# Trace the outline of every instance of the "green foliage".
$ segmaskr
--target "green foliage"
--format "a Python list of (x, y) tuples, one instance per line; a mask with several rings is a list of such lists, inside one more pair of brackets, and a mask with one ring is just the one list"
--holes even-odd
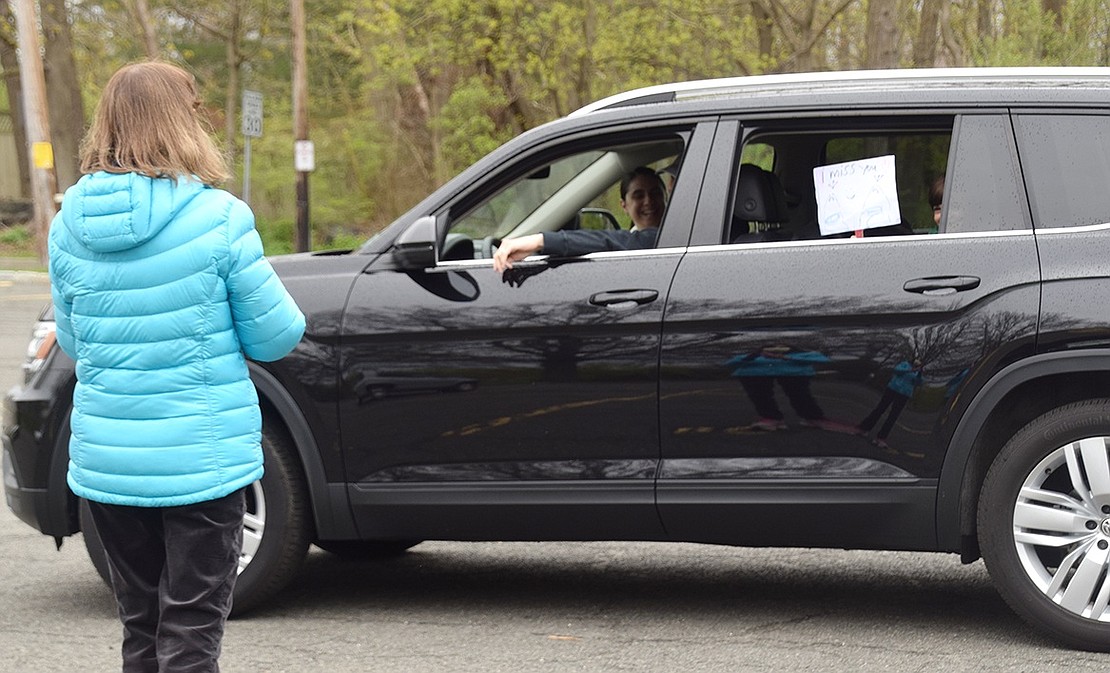
[(460, 171), (498, 147), (512, 136), (506, 128), (499, 129), (489, 112), (505, 107), (506, 101), (503, 92), (491, 89), (480, 77), (472, 77), (457, 86), (439, 113), (433, 120), (432, 128), (440, 134), (442, 150), (447, 159), (449, 169), (453, 172)]
[(10, 268), (37, 271), (46, 271), (45, 267), (40, 260), (38, 250), (36, 246), (31, 224), (27, 223), (0, 226), (0, 257), (6, 258), (9, 263), (6, 268)]
[(355, 233), (338, 230), (330, 232), (330, 237), (322, 241), (318, 245), (314, 245), (314, 249), (351, 250), (360, 246), (366, 241), (366, 237), (360, 233), (356, 232)]
[[(271, 219), (259, 217), (256, 221), (256, 228), (262, 240), (264, 250), (267, 255), (280, 255), (293, 253), (296, 229), (295, 221), (291, 218), (281, 218)], [(366, 241), (367, 236), (360, 231), (348, 231), (340, 229), (333, 229), (324, 233), (314, 231), (313, 250), (339, 249), (348, 250), (356, 248)]]
[(0, 250), (2, 250), (7, 254), (16, 253), (25, 251), (29, 254), (38, 254), (33, 250), (34, 242), (29, 225), (23, 224), (0, 227)]
[[(308, 21), (309, 121), (317, 168), (308, 181), (314, 245), (344, 245), (375, 232), (450, 177), (509, 138), (611, 93), (662, 82), (799, 70), (852, 69), (864, 66), (869, 3), (847, 0), (440, 0), (314, 0), (305, 3)], [(227, 101), (229, 35), (242, 58), (240, 86), (264, 94), (264, 136), (252, 141), (251, 200), (270, 252), (290, 249), (295, 208), (288, 3), (265, 0), (149, 0), (164, 58), (184, 64), (196, 74), (214, 130), (223, 136)], [(1060, 18), (1046, 12), (1042, 0), (900, 1), (896, 41), (902, 65), (1110, 65), (1110, 17), (1106, 0), (1065, 0)], [(84, 107), (91, 115), (103, 84), (118, 66), (144, 57), (130, 3), (125, 0), (82, 0), (69, 4)], [(935, 35), (919, 35), (921, 8), (939, 3), (942, 19)], [(227, 138), (239, 177), (228, 187), (240, 190), (243, 137)], [(937, 54), (932, 63), (914, 63), (919, 40)]]
[(265, 254), (270, 255), (280, 255), (294, 252), (295, 230), (295, 221), (291, 218), (269, 219), (256, 216), (256, 228), (262, 241)]

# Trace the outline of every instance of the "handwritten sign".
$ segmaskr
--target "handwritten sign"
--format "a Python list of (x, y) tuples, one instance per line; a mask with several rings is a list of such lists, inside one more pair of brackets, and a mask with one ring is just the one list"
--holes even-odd
[(818, 221), (821, 234), (827, 235), (900, 224), (901, 218), (898, 202), (894, 154), (813, 168), (818, 211)]

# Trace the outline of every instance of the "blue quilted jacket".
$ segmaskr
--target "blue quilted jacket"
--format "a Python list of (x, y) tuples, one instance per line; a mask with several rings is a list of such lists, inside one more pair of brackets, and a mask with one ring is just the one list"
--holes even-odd
[(304, 318), (267, 261), (248, 206), (228, 193), (187, 178), (176, 180), (100, 172), (85, 176), (66, 192), (60, 213), (54, 218), (49, 237), (50, 272), (59, 346), (76, 362), (77, 380), (71, 422), (69, 486), (79, 497), (110, 504), (155, 507), (179, 506), (220, 498), (259, 479), (263, 472), (260, 409), (244, 356), (263, 361), (280, 359), (298, 343), (304, 332)]

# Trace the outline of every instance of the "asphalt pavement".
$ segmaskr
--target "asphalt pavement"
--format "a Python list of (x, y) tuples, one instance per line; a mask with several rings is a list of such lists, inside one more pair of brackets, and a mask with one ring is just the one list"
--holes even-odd
[[(429, 542), (399, 558), (382, 562), (345, 562), (314, 548), (295, 582), (273, 602), (229, 624), (221, 662), (224, 673), (380, 672), (385, 673), (607, 672), (920, 671), (1108, 671), (1110, 656), (1063, 649), (1037, 635), (1013, 614), (995, 592), (981, 563), (964, 566), (951, 555), (800, 549), (747, 549), (685, 544), (639, 543), (461, 543)], [(15, 518), (5, 507), (0, 510), (0, 668), (15, 673), (37, 673), (118, 670), (119, 628), (111, 596), (88, 562), (80, 536), (68, 539), (61, 549)], [(31, 324), (50, 294), (43, 274), (0, 271), (0, 391), (17, 383)]]

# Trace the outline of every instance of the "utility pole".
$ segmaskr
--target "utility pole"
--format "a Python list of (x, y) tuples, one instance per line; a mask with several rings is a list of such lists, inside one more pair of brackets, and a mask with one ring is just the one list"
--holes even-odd
[(309, 206), (308, 173), (313, 167), (311, 144), (308, 140), (306, 59), (305, 16), (303, 0), (291, 0), (291, 31), (292, 35), (293, 79), (292, 87), (293, 99), (293, 117), (295, 148), (296, 200), (296, 251), (301, 252), (310, 251)]
[(9, 0), (16, 20), (19, 49), (19, 58), (27, 142), (30, 149), (29, 156), (33, 210), (33, 220), (36, 248), (43, 263), (47, 262), (47, 240), (50, 223), (56, 211), (55, 195), (56, 191), (56, 182), (47, 108), (45, 80), (41, 56), (34, 0)]

